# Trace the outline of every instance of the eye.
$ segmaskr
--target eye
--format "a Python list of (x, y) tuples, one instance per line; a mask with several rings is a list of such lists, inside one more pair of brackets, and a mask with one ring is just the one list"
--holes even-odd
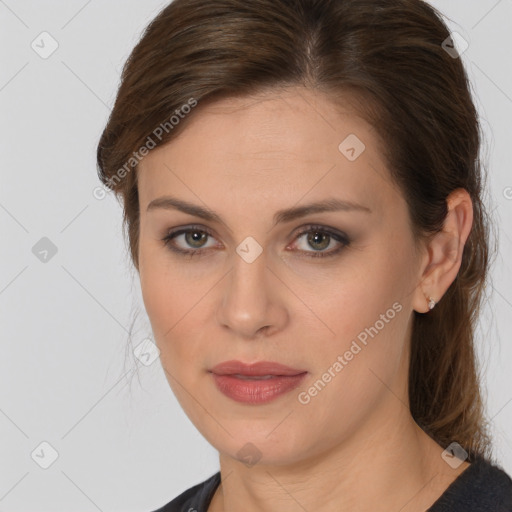
[[(308, 246), (313, 248), (313, 251), (303, 250), (301, 252), (307, 253), (307, 257), (330, 257), (338, 254), (346, 247), (350, 245), (350, 241), (347, 235), (332, 230), (321, 226), (309, 226), (297, 234), (297, 240), (307, 235), (305, 241)], [(333, 241), (339, 244), (337, 248), (327, 251), (323, 250), (330, 246)]]
[[(191, 227), (179, 229), (178, 230), (169, 232), (162, 240), (167, 247), (174, 252), (192, 257), (192, 256), (202, 254), (207, 248), (203, 247), (204, 242), (209, 236), (213, 237), (212, 233), (205, 229), (195, 226), (191, 226)], [(189, 250), (176, 246), (174, 240), (181, 236), (184, 236), (184, 241), (192, 247), (196, 249), (193, 250)]]
[[(308, 234), (306, 242), (314, 251), (304, 250), (298, 252), (306, 253), (306, 257), (328, 257), (333, 256), (339, 253), (350, 244), (350, 240), (345, 234), (320, 226), (309, 226), (297, 234), (295, 240), (298, 240)], [(211, 249), (204, 244), (208, 237), (213, 237), (213, 234), (208, 230), (198, 226), (188, 227), (169, 232), (162, 240), (167, 247), (172, 251), (190, 257), (201, 255), (209, 249)], [(175, 242), (180, 236), (184, 236), (183, 242), (193, 249), (179, 247)], [(325, 249), (332, 245), (333, 240), (338, 244), (338, 248), (325, 251)]]

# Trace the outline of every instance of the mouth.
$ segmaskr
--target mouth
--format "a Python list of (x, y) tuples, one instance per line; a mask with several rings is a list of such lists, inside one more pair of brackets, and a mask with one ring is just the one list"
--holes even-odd
[(239, 374), (232, 374), (233, 377), (235, 377), (239, 378), (243, 380), (266, 380), (271, 379), (277, 377), (277, 375), (254, 376), (251, 376)]
[(264, 361), (252, 364), (247, 364), (237, 361), (227, 361), (216, 366), (210, 370), (218, 390), (224, 395), (237, 402), (253, 405), (268, 403), (293, 390), (301, 383), (308, 373), (306, 370), (296, 369), (279, 363)]
[(250, 364), (235, 360), (231, 360), (215, 365), (210, 371), (215, 374), (220, 375), (233, 375), (241, 378), (248, 377), (255, 377), (268, 378), (280, 376), (295, 376), (306, 372), (308, 370), (302, 369), (297, 369), (280, 363), (269, 361), (261, 361)]

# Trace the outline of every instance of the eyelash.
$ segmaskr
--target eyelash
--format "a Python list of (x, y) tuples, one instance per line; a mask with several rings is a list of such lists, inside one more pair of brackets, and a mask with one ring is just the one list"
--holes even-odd
[[(297, 234), (295, 239), (299, 239), (303, 235), (311, 233), (319, 233), (327, 235), (343, 245), (337, 249), (326, 252), (318, 252), (312, 251), (311, 255), (305, 257), (320, 258), (331, 257), (337, 255), (346, 247), (350, 245), (350, 239), (345, 235), (317, 225), (311, 225), (302, 230)], [(172, 251), (181, 255), (190, 257), (199, 256), (211, 248), (202, 249), (186, 250), (178, 248), (170, 242), (179, 235), (191, 232), (198, 232), (206, 234), (213, 238), (213, 234), (207, 229), (202, 228), (199, 226), (192, 226), (169, 232), (161, 241)], [(299, 251), (309, 255), (310, 251)]]

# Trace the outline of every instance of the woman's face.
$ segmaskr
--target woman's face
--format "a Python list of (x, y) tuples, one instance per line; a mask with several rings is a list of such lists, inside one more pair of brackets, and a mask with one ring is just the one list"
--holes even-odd
[[(418, 301), (420, 260), (414, 249), (406, 203), (391, 181), (378, 150), (375, 130), (352, 112), (335, 106), (325, 97), (306, 89), (293, 88), (284, 93), (241, 99), (227, 99), (195, 108), (184, 131), (170, 143), (154, 150), (139, 164), (140, 237), (139, 268), (143, 297), (167, 379), (186, 414), (208, 441), (222, 453), (242, 461), (247, 455), (262, 464), (288, 464), (314, 457), (362, 433), (369, 435), (395, 427), (396, 414), (403, 414), (407, 398), (408, 344), (414, 297)], [(278, 362), (304, 373), (300, 379), (280, 378), (280, 382), (294, 383), (296, 388), (252, 404), (241, 386), (264, 386), (269, 384), (232, 377), (217, 379), (236, 383), (231, 395), (221, 392), (211, 368), (231, 359), (249, 364), (259, 361)], [(325, 211), (311, 211), (304, 216), (277, 213), (328, 200), (350, 202), (358, 207)], [(209, 219), (179, 210), (160, 198), (171, 198), (213, 212), (217, 217)], [(165, 241), (168, 233), (189, 230)], [(192, 258), (171, 248), (195, 253)]]

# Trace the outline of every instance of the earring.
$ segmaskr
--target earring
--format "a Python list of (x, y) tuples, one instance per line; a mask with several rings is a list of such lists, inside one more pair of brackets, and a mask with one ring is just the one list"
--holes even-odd
[(432, 310), (435, 306), (437, 304), (433, 298), (431, 297), (429, 297), (428, 300), (428, 304), (429, 310)]

